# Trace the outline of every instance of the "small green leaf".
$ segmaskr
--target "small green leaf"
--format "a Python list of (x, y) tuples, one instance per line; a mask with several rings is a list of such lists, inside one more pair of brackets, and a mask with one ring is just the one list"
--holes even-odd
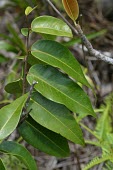
[(22, 111), (22, 109), (25, 103), (28, 96), (28, 94), (23, 95), (22, 97), (20, 97), (11, 103), (12, 104), (7, 105), (1, 109), (0, 110), (0, 140), (4, 139), (5, 138), (12, 133), (15, 129), (19, 121), (20, 116)]
[(0, 146), (0, 151), (5, 153), (10, 154), (17, 157), (18, 158), (23, 161), (23, 162), (28, 168), (28, 170), (37, 170), (37, 166), (36, 163), (29, 152), (28, 151), (28, 150), (21, 145), (15, 142), (9, 141), (5, 141), (1, 143)]
[(64, 71), (66, 73), (71, 77), (77, 81), (89, 87), (91, 87), (90, 86), (85, 77), (83, 73), (79, 63), (78, 62), (69, 50), (64, 46), (57, 42), (49, 40), (42, 40), (34, 43), (31, 48), (31, 54), (38, 59), (46, 63), (55, 67), (57, 67)]
[[(28, 32), (28, 28), (22, 28), (21, 31), (22, 35), (27, 36), (28, 36)], [(29, 32), (30, 33), (31, 33), (31, 29)]]
[(95, 117), (96, 117), (96, 115), (93, 110), (91, 103), (87, 95), (86, 94), (79, 85), (74, 82), (67, 76), (60, 72), (56, 69), (50, 66), (46, 66), (40, 64), (32, 66), (27, 77), (29, 83), (32, 84), (34, 80), (35, 81), (39, 83), (35, 85), (35, 89), (38, 91), (47, 98), (56, 102), (63, 104), (72, 111), (76, 113), (79, 113), (81, 117), (85, 117), (87, 115), (91, 115)]
[(39, 124), (35, 122), (32, 118), (28, 118), (19, 128), (19, 132), (22, 136), (29, 144), (38, 149), (39, 149), (44, 152), (48, 154), (53, 155), (57, 157), (65, 157), (69, 156), (69, 149), (68, 145), (67, 140), (58, 134), (55, 133), (45, 128)]
[(60, 19), (49, 16), (40, 16), (42, 17), (38, 17), (33, 20), (31, 24), (31, 29), (34, 33), (35, 32), (41, 33), (54, 35), (59, 36), (63, 36), (72, 37), (72, 33), (71, 30), (67, 24), (61, 20)]
[(6, 92), (9, 93), (13, 94), (17, 93), (21, 93), (22, 95), (22, 79), (19, 79), (19, 80), (12, 82), (6, 85), (5, 88)]
[(29, 6), (25, 9), (25, 14), (26, 16), (30, 14), (32, 12), (33, 8)]
[(37, 6), (36, 6), (33, 8), (29, 6), (25, 9), (25, 14), (26, 16), (30, 14), (33, 10), (37, 8)]
[(2, 159), (0, 159), (0, 170), (6, 170), (6, 169), (3, 163)]
[(74, 21), (78, 18), (79, 12), (79, 8), (77, 0), (62, 0), (63, 5), (65, 10), (70, 18)]

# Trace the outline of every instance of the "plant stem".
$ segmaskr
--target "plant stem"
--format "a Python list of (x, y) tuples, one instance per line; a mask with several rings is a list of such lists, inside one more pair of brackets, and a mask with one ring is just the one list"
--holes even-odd
[(22, 136), (21, 136), (15, 141), (18, 143), (19, 143), (23, 140)]
[(74, 21), (75, 27), (75, 28), (67, 21), (59, 11), (53, 4), (50, 0), (46, 0), (49, 4), (56, 12), (70, 27), (74, 32), (75, 34), (79, 36), (86, 47), (90, 55), (96, 57), (96, 58), (105, 62), (113, 65), (113, 59), (103, 54), (95, 49), (94, 49), (92, 45), (84, 34), (79, 24), (75, 24), (75, 23)]
[(85, 143), (88, 144), (89, 144), (100, 147), (100, 145), (98, 141), (95, 141), (85, 140)]
[(101, 139), (90, 129), (86, 126), (84, 124), (80, 123), (81, 126), (89, 132), (99, 140)]
[(77, 33), (77, 32), (75, 28), (69, 23), (67, 19), (65, 19), (65, 18), (60, 12), (54, 5), (50, 0), (46, 0), (50, 5), (56, 12), (63, 20), (67, 23), (74, 32), (76, 35)]
[(23, 84), (23, 94), (27, 93), (26, 92), (26, 81), (27, 71), (28, 67), (27, 69), (28, 65), (28, 61), (29, 53), (29, 35), (30, 29), (28, 23), (28, 18), (26, 15), (27, 26), (28, 30), (28, 34), (26, 38), (26, 48), (27, 52), (26, 50), (26, 55), (24, 59), (24, 71)]

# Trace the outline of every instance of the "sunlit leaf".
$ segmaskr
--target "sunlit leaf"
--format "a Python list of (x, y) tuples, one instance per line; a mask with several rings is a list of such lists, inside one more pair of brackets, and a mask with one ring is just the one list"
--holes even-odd
[(37, 58), (38, 59), (48, 64), (59, 68), (69, 75), (71, 77), (77, 81), (89, 87), (91, 87), (90, 86), (86, 79), (80, 66), (80, 65), (76, 59), (68, 49), (64, 46), (57, 42), (48, 40), (42, 40), (34, 43), (31, 48), (31, 54)]
[(6, 137), (12, 133), (15, 129), (19, 121), (21, 113), (22, 113), (22, 109), (26, 101), (28, 94), (23, 95), (22, 97), (20, 97), (11, 103), (12, 104), (7, 105), (0, 109), (0, 140), (4, 139)]
[(77, 0), (62, 0), (63, 5), (65, 9), (65, 10), (70, 18), (74, 21), (78, 18), (79, 12), (79, 8)]
[(59, 36), (63, 36), (72, 37), (72, 33), (71, 30), (67, 24), (61, 20), (57, 18), (50, 16), (41, 16), (36, 18), (32, 21), (31, 26), (31, 30), (34, 32), (42, 33), (47, 34)]
[(32, 12), (33, 8), (29, 6), (25, 9), (25, 15), (28, 15)]
[(32, 84), (34, 80), (35, 81), (39, 83), (35, 85), (35, 89), (38, 91), (47, 98), (56, 102), (63, 104), (68, 108), (73, 111), (73, 112), (78, 113), (83, 117), (84, 117), (87, 115), (91, 115), (95, 117), (96, 117), (95, 113), (94, 112), (90, 101), (88, 97), (81, 87), (73, 81), (67, 76), (63, 74), (56, 69), (50, 66), (45, 66), (40, 64), (39, 66), (39, 64), (37, 65), (32, 66), (28, 74), (27, 78), (30, 84)]

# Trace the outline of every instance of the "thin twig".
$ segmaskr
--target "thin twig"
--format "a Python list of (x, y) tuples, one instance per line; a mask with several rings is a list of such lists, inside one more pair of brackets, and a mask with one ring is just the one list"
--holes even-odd
[(46, 0), (50, 5), (56, 12), (67, 24), (68, 26), (69, 24), (69, 27), (73, 30), (75, 34), (78, 34), (76, 30), (68, 21), (60, 12), (54, 5), (50, 0)]
[(26, 39), (26, 48), (27, 52), (25, 57), (24, 60), (24, 71), (23, 75), (24, 73), (23, 82), (23, 94), (27, 93), (26, 92), (26, 81), (27, 71), (28, 63), (29, 49), (29, 35), (30, 31), (28, 23), (28, 19), (26, 15), (27, 26), (28, 28), (28, 33)]
[(106, 62), (110, 64), (113, 64), (113, 59), (109, 57), (106, 56), (98, 51), (92, 48), (94, 47), (92, 45), (84, 34), (80, 26), (81, 25), (75, 24), (75, 27), (77, 31), (79, 36), (84, 44), (88, 50), (88, 51), (90, 54), (90, 55), (95, 57)]
[(53, 4), (50, 0), (46, 0), (49, 4), (56, 12), (70, 27), (74, 32), (76, 34), (79, 36), (86, 47), (87, 48), (90, 55), (96, 57), (96, 58), (101, 60), (105, 62), (113, 65), (113, 59), (109, 57), (106, 56), (93, 48), (93, 47), (87, 38), (84, 34), (80, 26), (81, 25), (75, 24), (75, 28), (67, 21), (68, 20), (64, 18), (64, 17), (60, 12)]

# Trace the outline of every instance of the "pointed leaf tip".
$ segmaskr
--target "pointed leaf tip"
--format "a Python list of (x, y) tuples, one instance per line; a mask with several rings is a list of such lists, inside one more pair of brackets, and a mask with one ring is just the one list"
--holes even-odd
[(70, 18), (74, 21), (78, 18), (79, 12), (79, 6), (77, 0), (62, 0), (63, 5), (66, 12)]

